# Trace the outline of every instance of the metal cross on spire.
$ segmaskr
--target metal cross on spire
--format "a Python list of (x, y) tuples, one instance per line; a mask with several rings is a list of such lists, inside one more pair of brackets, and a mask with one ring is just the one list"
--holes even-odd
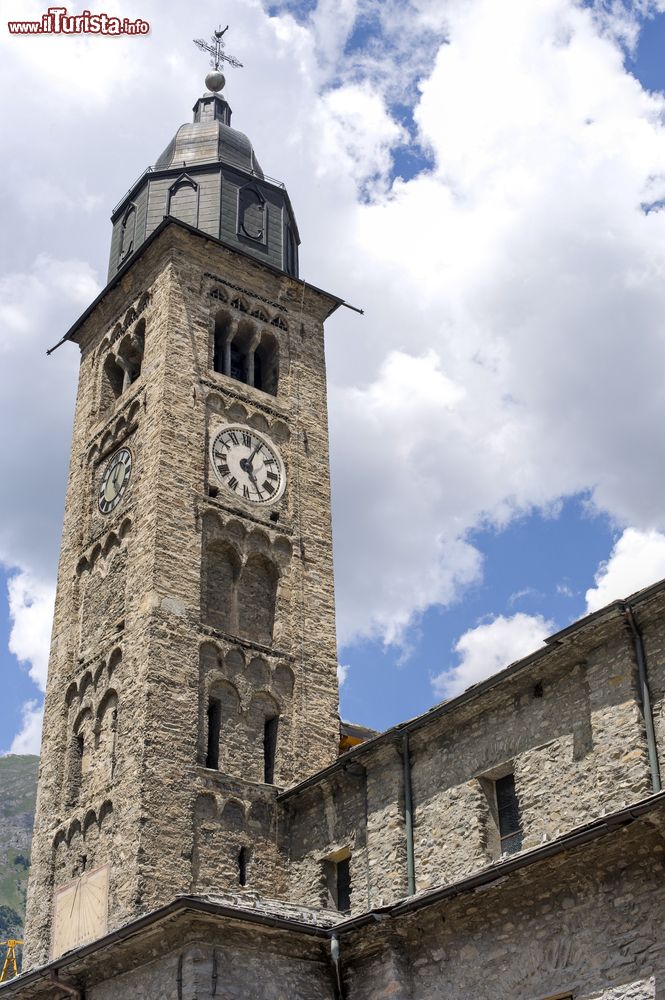
[(210, 65), (213, 67), (215, 71), (219, 71), (221, 63), (226, 62), (230, 65), (236, 68), (242, 68), (243, 64), (233, 56), (227, 55), (224, 51), (224, 36), (229, 26), (227, 25), (224, 29), (218, 28), (211, 37), (210, 42), (200, 39), (194, 39), (194, 44), (200, 49), (209, 53), (211, 57)]

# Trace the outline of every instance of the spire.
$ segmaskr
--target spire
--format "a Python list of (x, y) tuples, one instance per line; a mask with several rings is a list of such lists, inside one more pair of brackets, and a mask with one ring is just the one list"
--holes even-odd
[(166, 216), (177, 219), (233, 247), (289, 274), (297, 276), (299, 235), (290, 200), (283, 184), (264, 175), (249, 138), (243, 133), (231, 127), (231, 109), (222, 91), (226, 81), (221, 69), (224, 63), (240, 69), (243, 63), (224, 51), (224, 38), (229, 26), (215, 30), (209, 41), (195, 39), (194, 44), (209, 55), (211, 68), (205, 79), (207, 90), (194, 104), (193, 122), (181, 125), (153, 166), (145, 171), (112, 213), (113, 232), (109, 266), (109, 277), (118, 272)]

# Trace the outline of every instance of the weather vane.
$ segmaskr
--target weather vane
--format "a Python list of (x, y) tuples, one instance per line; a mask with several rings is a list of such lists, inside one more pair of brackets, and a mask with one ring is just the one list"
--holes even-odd
[(220, 64), (225, 62), (236, 68), (242, 68), (243, 64), (234, 57), (224, 53), (224, 36), (229, 26), (227, 25), (224, 29), (218, 28), (211, 37), (210, 42), (200, 39), (193, 39), (194, 43), (199, 49), (208, 53), (211, 57), (210, 64), (213, 69), (206, 77), (205, 83), (210, 91), (217, 92), (223, 89), (226, 80), (220, 69)]

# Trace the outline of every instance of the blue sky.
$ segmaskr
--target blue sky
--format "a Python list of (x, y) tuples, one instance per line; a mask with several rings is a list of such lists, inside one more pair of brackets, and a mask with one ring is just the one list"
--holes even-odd
[[(373, 642), (351, 646), (342, 653), (342, 662), (353, 664), (343, 688), (342, 709), (348, 717), (381, 730), (426, 710), (434, 701), (430, 679), (456, 658), (452, 652), (456, 640), (468, 629), (498, 613), (512, 615), (517, 611), (543, 615), (561, 627), (585, 612), (584, 591), (592, 584), (595, 570), (612, 548), (613, 533), (606, 517), (592, 517), (585, 511), (584, 498), (573, 498), (563, 504), (556, 516), (545, 517), (538, 512), (517, 520), (504, 529), (479, 532), (475, 539), (485, 558), (485, 571), (482, 583), (469, 589), (459, 601), (447, 608), (432, 608), (424, 614), (413, 634), (413, 650), (405, 661), (403, 650)], [(413, 669), (412, 659), (418, 662), (417, 669)]]
[[(365, 307), (367, 316), (333, 318), (328, 333), (337, 594), (340, 611), (341, 716), (380, 729), (419, 712), (531, 648), (545, 634), (565, 626), (615, 590), (627, 593), (660, 574), (663, 521), (658, 462), (642, 443), (642, 428), (661, 419), (657, 387), (640, 413), (612, 426), (625, 400), (604, 412), (603, 385), (611, 395), (635, 367), (641, 378), (657, 367), (659, 301), (646, 280), (628, 281), (632, 254), (617, 258), (623, 223), (639, 242), (640, 224), (626, 184), (626, 211), (611, 217), (614, 166), (603, 167), (608, 195), (592, 180), (576, 189), (575, 166), (552, 167), (567, 145), (556, 136), (542, 162), (519, 154), (522, 126), (533, 150), (539, 141), (538, 124), (528, 133), (528, 87), (497, 54), (482, 48), (461, 14), (444, 26), (433, 13), (417, 37), (410, 21), (387, 27), (385, 8), (369, 2), (333, 10), (322, 3), (283, 5), (232, 9), (236, 34), (228, 49), (248, 63), (241, 79), (233, 77), (234, 124), (250, 133), (267, 173), (284, 176), (302, 225), (302, 274)], [(42, 215), (25, 205), (14, 226), (26, 235), (4, 259), (0, 290), (27, 286), (60, 293), (62, 275), (73, 274), (43, 341), (55, 342), (104, 281), (110, 210), (138, 173), (157, 156), (193, 102), (203, 69), (173, 26), (161, 25), (156, 5), (147, 61), (164, 75), (158, 100), (133, 64), (121, 82), (111, 49), (89, 47), (90, 59), (109, 58), (107, 87), (99, 86), (93, 110), (77, 105), (76, 80), (62, 82), (63, 63), (45, 64), (61, 94), (50, 120), (64, 135), (45, 157), (29, 129), (16, 133), (12, 174), (20, 179), (25, 162), (50, 161), (53, 177), (36, 176)], [(29, 480), (6, 480), (8, 510), (0, 599), (0, 750), (8, 750), (21, 727), (22, 707), (42, 697), (32, 677), (43, 676), (44, 645), (28, 634), (43, 627), (47, 588), (54, 578), (76, 363), (74, 350), (45, 363), (41, 338), (29, 358), (45, 381), (54, 378), (54, 410), (43, 426), (58, 425), (48, 475), (48, 501), (32, 550), (16, 496)], [(561, 83), (560, 107), (594, 106), (585, 124), (604, 130), (588, 161), (629, 159), (648, 118), (655, 136), (645, 147), (644, 176), (657, 176), (661, 124), (625, 80), (629, 72), (649, 91), (665, 92), (665, 14), (657, 13), (631, 25), (640, 35), (607, 43), (615, 22), (593, 32), (571, 2), (568, 17), (572, 97)], [(381, 427), (414, 425), (399, 441), (404, 473), (439, 485), (431, 498), (382, 471), (381, 498), (369, 510), (361, 482), (366, 459), (353, 449), (359, 419), (381, 440)], [(263, 46), (291, 117), (292, 144), (278, 133), (260, 72), (252, 69), (251, 32)], [(491, 103), (487, 79), (493, 57), (496, 90), (524, 96), (525, 108), (492, 136), (493, 117), (473, 131), (474, 112)], [(381, 302), (386, 288), (405, 285), (394, 315), (408, 302), (418, 302), (420, 320), (387, 333), (392, 313)], [(434, 381), (423, 392), (422, 418), (394, 390), (424, 369)], [(558, 308), (562, 351), (580, 369), (559, 386), (557, 328), (547, 329), (547, 316)], [(69, 157), (64, 134), (89, 114), (90, 146)], [(534, 199), (523, 220), (504, 226), (514, 205), (513, 183)], [(565, 260), (552, 302), (532, 259), (555, 269)], [(6, 594), (10, 578), (29, 581), (13, 623)], [(27, 454), (39, 437), (39, 429), (10, 437), (5, 446)], [(561, 225), (553, 205), (579, 198), (579, 224), (572, 218)], [(421, 263), (436, 256), (441, 287), (429, 291)], [(616, 239), (590, 242), (588, 227), (605, 218)], [(318, 161), (300, 155), (297, 136), (306, 123)], [(560, 86), (555, 65), (536, 80), (546, 95)], [(630, 329), (633, 351), (614, 372), (607, 362), (622, 352)], [(534, 449), (529, 461), (504, 464), (505, 455), (521, 447)], [(469, 419), (495, 390), (496, 398), (475, 429)], [(596, 81), (604, 72), (619, 89), (606, 100)], [(505, 8), (532, 31), (522, 0)], [(143, 16), (147, 2), (119, 4), (130, 16)], [(664, 247), (657, 219), (643, 238)], [(605, 339), (603, 324), (619, 314), (626, 320)], [(206, 34), (209, 4), (189, 34)], [(419, 530), (411, 538), (405, 516), (414, 512)], [(11, 625), (23, 663), (9, 652)], [(637, 552), (647, 568), (624, 571)], [(6, 54), (25, 59), (27, 50), (6, 46)], [(490, 380), (505, 368), (509, 377), (495, 387)], [(537, 187), (555, 181), (540, 201)], [(627, 444), (619, 452), (617, 439), (625, 429)], [(459, 87), (459, 115), (450, 87)], [(497, 428), (493, 451), (483, 450)], [(609, 135), (618, 152), (606, 154)], [(403, 240), (402, 256), (390, 246)]]

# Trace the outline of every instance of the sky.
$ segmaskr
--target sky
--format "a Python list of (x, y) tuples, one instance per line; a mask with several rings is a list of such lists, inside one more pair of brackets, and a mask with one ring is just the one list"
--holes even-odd
[(0, 435), (4, 468), (0, 484), (0, 752), (37, 752), (78, 361), (72, 344), (45, 355), (104, 285), (110, 238), (109, 213), (140, 173), (155, 161), (204, 89), (206, 59), (190, 41), (228, 23), (227, 50), (245, 65), (226, 74), (234, 126), (249, 134), (266, 174), (285, 180), (299, 221), (302, 277), (364, 309), (364, 317), (342, 308), (326, 324), (341, 715), (379, 730), (425, 710), (536, 649), (544, 638), (570, 622), (665, 575), (665, 0), (503, 0), (413, 0), (201, 1), (191, 8), (174, 0), (111, 0), (103, 12), (149, 22), (149, 33), (130, 37), (9, 35), (7, 20), (40, 19), (47, 7), (36, 0), (1, 0), (0, 95), (4, 172), (0, 193)]

